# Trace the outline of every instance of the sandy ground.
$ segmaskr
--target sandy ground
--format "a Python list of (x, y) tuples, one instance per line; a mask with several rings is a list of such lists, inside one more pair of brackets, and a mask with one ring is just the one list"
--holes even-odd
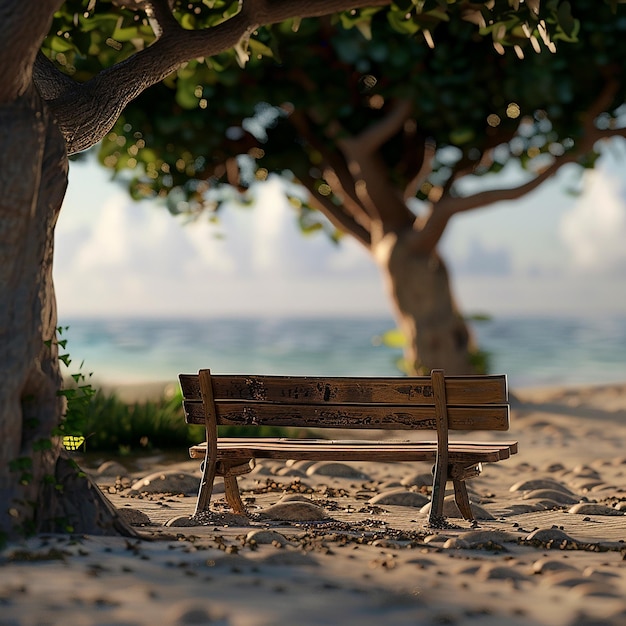
[(154, 540), (91, 537), (41, 536), (7, 547), (0, 555), (0, 625), (163, 625), (206, 624), (231, 626), (353, 624), (362, 626), (435, 624), (486, 625), (624, 626), (626, 622), (626, 384), (587, 388), (522, 390), (514, 394), (511, 431), (501, 437), (519, 439), (520, 453), (507, 461), (485, 466), (483, 474), (469, 483), (479, 528), (472, 528), (450, 507), (450, 528), (429, 530), (424, 509), (429, 468), (422, 464), (358, 464), (262, 463), (240, 481), (250, 519), (230, 516), (218, 485), (211, 516), (201, 525), (187, 525), (194, 508), (199, 469), (197, 462), (156, 456), (136, 461), (98, 459), (86, 467), (126, 518)]

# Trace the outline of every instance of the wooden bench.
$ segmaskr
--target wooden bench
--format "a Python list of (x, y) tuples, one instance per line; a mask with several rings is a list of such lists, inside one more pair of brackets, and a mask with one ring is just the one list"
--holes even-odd
[[(430, 377), (365, 378), (238, 375), (214, 375), (206, 368), (197, 374), (179, 376), (184, 399), (183, 403), (187, 423), (206, 425), (206, 442), (190, 447), (190, 457), (205, 459), (195, 514), (208, 510), (215, 476), (224, 476), (226, 500), (236, 513), (247, 514), (240, 496), (236, 477), (251, 470), (255, 459), (266, 458), (274, 459), (395, 462), (404, 461), (423, 461), (434, 464), (429, 524), (433, 526), (444, 524), (443, 505), (447, 481), (453, 481), (456, 504), (464, 517), (475, 524), (464, 480), (479, 475), (482, 463), (500, 461), (517, 452), (517, 441), (450, 441), (448, 431), (506, 431), (510, 425), (506, 375), (446, 377), (442, 370), (433, 370)], [(425, 430), (436, 431), (436, 439), (429, 441), (400, 441), (383, 439), (343, 440), (242, 437), (226, 438), (217, 436), (219, 425), (298, 427), (304, 429), (336, 429)]]

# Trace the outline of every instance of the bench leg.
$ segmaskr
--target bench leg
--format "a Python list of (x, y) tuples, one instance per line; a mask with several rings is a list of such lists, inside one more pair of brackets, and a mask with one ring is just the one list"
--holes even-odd
[(454, 490), (455, 494), (455, 501), (463, 517), (474, 525), (476, 524), (469, 500), (466, 485), (464, 480), (457, 479), (453, 479)]
[(213, 486), (216, 474), (216, 461), (210, 462), (205, 458), (203, 473), (200, 484), (196, 507), (194, 515), (198, 514), (209, 509)]
[(226, 499), (235, 514), (244, 515), (248, 514), (241, 499), (236, 476), (230, 475), (225, 475), (224, 478), (225, 493)]
[(431, 499), (431, 507), (429, 517), (429, 526), (436, 528), (442, 527), (445, 521), (443, 514), (443, 507), (445, 495), (446, 482), (445, 477), (443, 481), (438, 480), (438, 476), (435, 474), (433, 481), (433, 485)]

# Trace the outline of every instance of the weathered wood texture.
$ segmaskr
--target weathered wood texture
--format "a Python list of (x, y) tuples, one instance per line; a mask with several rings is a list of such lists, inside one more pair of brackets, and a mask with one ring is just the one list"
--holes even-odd
[[(453, 480), (457, 504), (467, 520), (473, 520), (464, 480), (480, 473), (480, 463), (504, 460), (517, 452), (517, 441), (448, 441), (448, 430), (476, 431), (506, 431), (509, 426), (509, 410), (506, 376), (479, 376), (445, 377), (441, 370), (433, 370), (430, 377), (376, 378), (215, 375), (203, 369), (197, 375), (180, 374), (180, 381), (187, 424), (205, 424), (208, 441), (190, 448), (191, 458), (206, 458), (196, 512), (208, 509), (215, 475), (222, 475), (228, 482), (227, 499), (235, 511), (245, 513), (237, 487), (235, 476), (249, 471), (248, 464), (256, 458), (395, 462), (400, 461), (424, 461), (434, 463), (433, 495), (430, 518), (432, 526), (441, 523), (445, 486), (448, 480)], [(314, 438), (217, 437), (219, 425), (261, 426), (265, 425), (315, 429), (326, 428), (436, 431), (436, 439), (431, 441), (365, 440), (333, 440)]]

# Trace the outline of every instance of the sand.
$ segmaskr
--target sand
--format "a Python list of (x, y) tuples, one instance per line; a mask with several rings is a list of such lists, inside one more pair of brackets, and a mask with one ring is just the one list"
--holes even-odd
[(626, 622), (626, 384), (600, 387), (520, 390), (514, 393), (511, 431), (501, 438), (520, 440), (520, 453), (506, 461), (485, 466), (482, 475), (468, 483), (479, 526), (473, 529), (450, 508), (449, 529), (428, 529), (424, 505), (429, 467), (424, 464), (324, 464), (263, 462), (239, 481), (251, 518), (230, 516), (218, 484), (210, 515), (202, 525), (190, 525), (199, 473), (198, 462), (155, 455), (131, 464), (123, 459), (91, 459), (87, 468), (125, 517), (152, 540), (83, 536), (39, 536), (7, 547), (0, 555), (0, 625), (160, 625), (205, 624), (234, 626), (352, 624), (363, 626), (405, 624), (623, 626)]

